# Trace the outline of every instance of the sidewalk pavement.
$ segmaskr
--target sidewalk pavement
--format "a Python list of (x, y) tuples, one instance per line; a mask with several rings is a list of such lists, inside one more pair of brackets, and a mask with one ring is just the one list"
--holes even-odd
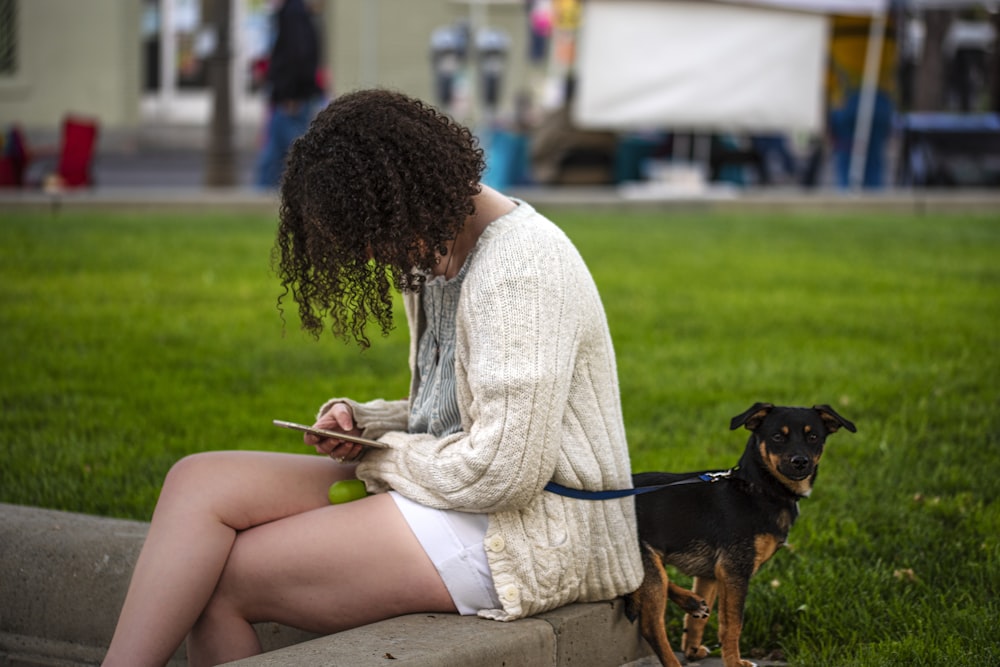
[[(126, 151), (104, 152), (96, 158), (93, 167), (94, 179), (98, 190), (114, 190), (130, 188), (140, 188), (194, 190), (205, 188), (206, 167), (209, 160), (205, 151), (183, 146), (175, 148), (163, 148)], [(256, 154), (251, 151), (244, 149), (235, 151), (233, 158), (236, 189), (252, 190)]]
[[(742, 215), (748, 212), (901, 213), (995, 213), (1000, 210), (1000, 190), (912, 189), (889, 188), (877, 191), (847, 192), (826, 188), (807, 190), (794, 186), (780, 186), (737, 188), (723, 184), (683, 185), (639, 183), (616, 186), (530, 186), (501, 187), (507, 194), (522, 198), (540, 209), (556, 207), (622, 212), (632, 210), (673, 210), (722, 211)], [(234, 152), (234, 186), (221, 188), (205, 186), (208, 154), (200, 148), (181, 141), (175, 145), (165, 142), (140, 149), (119, 148), (100, 153), (94, 161), (95, 188), (51, 193), (40, 188), (0, 189), (0, 210), (32, 208), (68, 209), (73, 207), (142, 208), (182, 211), (221, 208), (230, 211), (260, 211), (270, 214), (277, 211), (277, 191), (263, 191), (252, 186), (256, 153), (245, 145)]]

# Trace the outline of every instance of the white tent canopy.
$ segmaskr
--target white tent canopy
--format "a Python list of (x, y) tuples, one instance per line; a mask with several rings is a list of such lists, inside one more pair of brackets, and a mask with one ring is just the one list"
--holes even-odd
[(888, 0), (588, 0), (584, 5), (577, 59), (579, 83), (573, 118), (583, 127), (620, 130), (665, 127), (688, 131), (794, 131), (819, 132), (823, 126), (823, 87), (829, 35), (828, 14), (873, 15), (856, 141), (861, 156), (867, 144), (874, 93)]
[(620, 2), (592, 1), (585, 4), (577, 61), (579, 82), (575, 118), (583, 126), (620, 128), (624, 129), (657, 126), (706, 130), (772, 130), (783, 128), (814, 130), (819, 129), (821, 99), (819, 93), (828, 34), (824, 16), (791, 11), (778, 11), (701, 1), (651, 2), (641, 0)]

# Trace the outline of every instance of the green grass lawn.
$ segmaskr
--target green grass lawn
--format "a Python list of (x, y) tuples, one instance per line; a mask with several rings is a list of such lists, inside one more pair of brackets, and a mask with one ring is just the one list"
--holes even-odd
[[(858, 425), (858, 434), (841, 431), (829, 440), (818, 483), (790, 537), (792, 548), (781, 551), (752, 582), (742, 649), (781, 649), (795, 666), (1000, 665), (1000, 508), (1000, 217), (883, 215), (591, 214), (551, 214), (576, 242), (601, 288), (616, 344), (625, 416), (635, 470), (686, 470), (731, 467), (742, 453), (746, 432), (729, 432), (728, 420), (757, 400), (798, 405), (829, 403)], [(189, 452), (229, 447), (306, 452), (297, 434), (270, 426), (274, 417), (308, 422), (327, 396), (348, 395), (361, 399), (406, 395), (406, 324), (365, 352), (326, 337), (318, 342), (301, 333), (291, 311), (284, 326), (275, 304), (280, 289), (268, 265), (275, 220), (233, 215), (106, 214), (66, 211), (59, 215), (5, 212), (0, 234), (0, 501), (148, 520), (164, 475), (173, 461)], [(679, 611), (670, 610), (671, 638), (679, 646)]]

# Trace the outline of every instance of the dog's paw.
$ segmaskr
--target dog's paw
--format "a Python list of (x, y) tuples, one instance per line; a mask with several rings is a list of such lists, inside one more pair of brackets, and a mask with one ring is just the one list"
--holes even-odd
[(701, 619), (708, 618), (712, 609), (703, 598), (689, 591), (684, 590), (682, 595), (676, 595), (671, 598), (678, 605), (690, 616), (694, 618)]
[(711, 609), (707, 603), (702, 598), (692, 597), (690, 608), (686, 610), (691, 617), (700, 619), (709, 618), (711, 611)]
[(710, 652), (707, 646), (701, 645), (702, 646), (687, 648), (684, 653), (686, 660), (699, 660), (708, 657)]

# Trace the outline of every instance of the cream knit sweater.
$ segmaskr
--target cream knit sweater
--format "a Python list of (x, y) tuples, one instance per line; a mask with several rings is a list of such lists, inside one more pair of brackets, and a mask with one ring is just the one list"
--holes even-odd
[[(358, 401), (331, 398), (321, 409), (321, 415), (333, 402), (348, 402), (364, 435), (389, 443), (388, 450), (370, 450), (356, 470), (372, 493), (392, 489), (426, 506), (490, 514), (484, 545), (502, 609), (480, 610), (480, 617), (509, 621), (578, 601), (608, 600), (637, 588), (643, 577), (632, 498), (591, 502), (571, 499), (542, 490), (549, 480), (571, 487), (593, 490), (631, 487), (629, 458), (623, 423), (613, 347), (598, 291), (579, 253), (561, 230), (522, 201), (516, 209), (490, 224), (481, 236), (464, 283), (457, 311), (456, 354), (457, 397), (464, 431), (440, 439), (424, 434), (406, 434), (408, 401)], [(413, 368), (417, 342), (425, 325), (418, 295), (409, 294), (404, 298), (411, 335), (410, 364)]]

